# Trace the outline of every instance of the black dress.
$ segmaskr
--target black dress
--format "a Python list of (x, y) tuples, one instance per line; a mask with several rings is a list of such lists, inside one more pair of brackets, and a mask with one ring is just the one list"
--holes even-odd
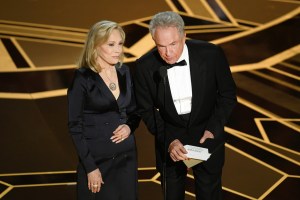
[[(98, 199), (109, 200), (132, 200), (137, 199), (137, 164), (135, 139), (133, 133), (139, 123), (139, 118), (135, 113), (135, 102), (129, 68), (123, 64), (121, 68), (116, 68), (120, 90), (120, 96), (116, 99), (99, 74), (94, 72), (88, 68), (80, 68), (75, 71), (74, 78), (72, 83), (68, 90), (69, 120), (68, 126), (79, 157), (79, 163), (77, 171), (77, 192), (78, 200)], [(88, 173), (98, 168), (100, 169), (104, 183), (101, 187), (100, 192), (95, 194), (88, 190), (87, 173)], [(113, 143), (110, 139), (115, 129), (122, 124), (127, 124), (131, 130), (130, 136), (123, 141), (117, 144)]]

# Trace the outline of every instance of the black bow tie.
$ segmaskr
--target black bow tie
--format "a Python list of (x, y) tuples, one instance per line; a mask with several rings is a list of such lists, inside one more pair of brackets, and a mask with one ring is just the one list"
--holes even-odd
[(173, 67), (176, 66), (183, 66), (187, 65), (186, 61), (184, 60), (179, 61), (181, 62), (177, 62), (173, 64), (168, 64), (167, 67), (168, 69)]

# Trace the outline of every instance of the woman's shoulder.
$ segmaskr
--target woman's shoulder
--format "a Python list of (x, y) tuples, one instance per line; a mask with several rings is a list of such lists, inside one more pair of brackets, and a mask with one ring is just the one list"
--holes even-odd
[(90, 69), (86, 67), (79, 67), (74, 70), (73, 82), (75, 83), (76, 82), (82, 83), (86, 82), (89, 78), (89, 77), (94, 76), (92, 75), (96, 73), (94, 72)]
[(122, 74), (127, 73), (128, 73), (130, 69), (129, 69), (128, 65), (127, 65), (123, 63), (121, 65), (117, 66), (117, 68)]
[(93, 71), (88, 67), (80, 67), (76, 69), (77, 73), (80, 73), (84, 75), (88, 74)]
[(80, 76), (84, 78), (88, 78), (86, 77), (93, 75), (91, 74), (95, 74), (95, 72), (93, 72), (90, 68), (86, 67), (80, 67), (76, 69), (75, 70), (75, 76)]

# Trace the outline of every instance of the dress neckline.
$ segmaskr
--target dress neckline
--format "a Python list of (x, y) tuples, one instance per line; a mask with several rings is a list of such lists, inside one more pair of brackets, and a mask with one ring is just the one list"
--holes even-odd
[(100, 74), (98, 72), (98, 75), (102, 83), (106, 89), (107, 92), (108, 90), (108, 93), (112, 96), (114, 100), (118, 102), (119, 99), (121, 94), (121, 88), (119, 84), (119, 79), (120, 81), (119, 77), (119, 73), (117, 69), (115, 67), (116, 71), (118, 84), (119, 90), (119, 95), (116, 97), (110, 89), (109, 87), (105, 82)]

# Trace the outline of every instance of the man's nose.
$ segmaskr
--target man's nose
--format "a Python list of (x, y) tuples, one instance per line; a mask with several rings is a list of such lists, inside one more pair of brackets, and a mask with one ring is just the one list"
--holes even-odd
[(171, 54), (171, 49), (168, 47), (166, 47), (166, 52), (165, 52), (167, 56), (170, 56)]

